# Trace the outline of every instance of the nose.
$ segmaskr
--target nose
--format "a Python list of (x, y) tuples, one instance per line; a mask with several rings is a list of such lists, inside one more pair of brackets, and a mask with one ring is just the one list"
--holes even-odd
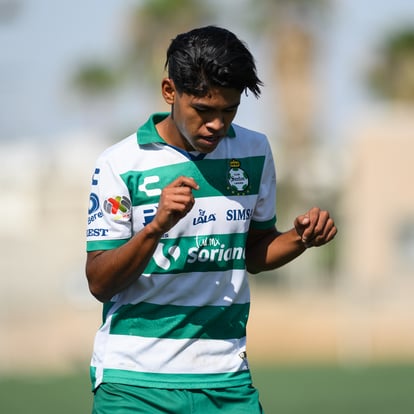
[(213, 117), (206, 122), (206, 127), (211, 130), (217, 131), (221, 131), (224, 127), (225, 126), (223, 116), (219, 115), (217, 115)]

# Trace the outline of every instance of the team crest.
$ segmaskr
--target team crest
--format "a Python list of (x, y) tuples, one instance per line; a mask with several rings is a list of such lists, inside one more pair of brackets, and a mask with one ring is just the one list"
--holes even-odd
[(245, 194), (249, 192), (249, 178), (246, 172), (241, 168), (241, 164), (239, 160), (232, 159), (229, 164), (230, 166), (227, 177), (229, 186), (228, 189), (234, 194)]

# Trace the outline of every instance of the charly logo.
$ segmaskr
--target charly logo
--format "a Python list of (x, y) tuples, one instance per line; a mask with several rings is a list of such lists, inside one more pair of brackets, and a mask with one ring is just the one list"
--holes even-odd
[(195, 226), (199, 224), (203, 224), (207, 223), (211, 221), (216, 221), (216, 214), (214, 213), (210, 214), (206, 214), (206, 211), (202, 209), (199, 209), (199, 216), (193, 219), (193, 225)]
[(160, 177), (158, 176), (149, 176), (144, 178), (144, 182), (138, 186), (138, 190), (142, 192), (145, 192), (148, 197), (158, 196), (162, 193), (160, 188), (148, 188), (150, 185), (158, 183), (160, 181)]
[(131, 202), (128, 197), (124, 196), (114, 196), (116, 197), (111, 197), (105, 200), (103, 206), (104, 210), (108, 213), (114, 216), (114, 221), (126, 220), (130, 218), (131, 214)]
[(245, 194), (249, 192), (249, 178), (246, 172), (241, 168), (241, 164), (239, 160), (232, 159), (229, 164), (230, 166), (227, 177), (229, 186), (228, 189), (234, 194)]

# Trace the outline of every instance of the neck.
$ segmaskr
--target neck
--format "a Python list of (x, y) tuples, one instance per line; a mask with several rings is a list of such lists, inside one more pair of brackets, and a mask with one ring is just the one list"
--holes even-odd
[(155, 126), (158, 133), (164, 140), (168, 144), (182, 149), (186, 151), (193, 151), (194, 149), (188, 145), (186, 145), (186, 140), (182, 136), (175, 124), (172, 118), (171, 114), (167, 116), (167, 117), (157, 124)]

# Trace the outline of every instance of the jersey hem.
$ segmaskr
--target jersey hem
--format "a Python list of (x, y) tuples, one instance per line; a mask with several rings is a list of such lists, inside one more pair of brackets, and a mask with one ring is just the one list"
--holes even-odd
[(239, 371), (235, 372), (211, 374), (172, 374), (144, 373), (112, 369), (104, 369), (102, 380), (97, 384), (95, 384), (94, 389), (97, 389), (101, 383), (114, 383), (144, 387), (166, 389), (210, 389), (225, 388), (244, 385), (248, 385), (252, 384), (252, 380), (250, 370)]

